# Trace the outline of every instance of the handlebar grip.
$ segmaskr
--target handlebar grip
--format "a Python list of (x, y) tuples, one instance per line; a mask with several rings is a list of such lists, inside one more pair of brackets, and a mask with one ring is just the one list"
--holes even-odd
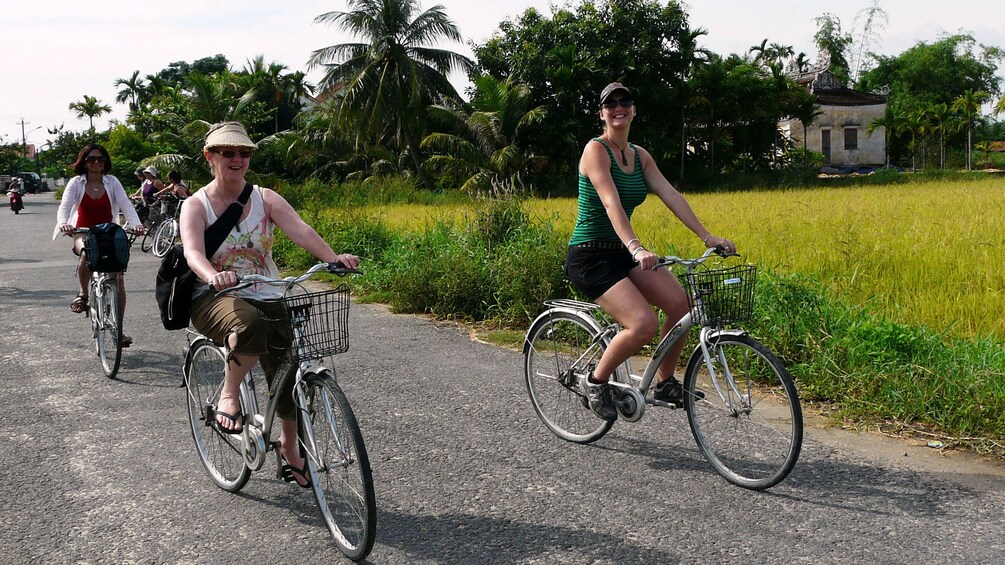
[(347, 268), (342, 261), (335, 261), (327, 263), (327, 269), (329, 273), (334, 274), (362, 274), (362, 272), (356, 269)]

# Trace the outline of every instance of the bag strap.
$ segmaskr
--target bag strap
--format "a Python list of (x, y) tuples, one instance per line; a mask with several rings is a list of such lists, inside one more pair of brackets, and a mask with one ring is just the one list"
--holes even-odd
[(250, 182), (246, 182), (244, 189), (239, 197), (237, 202), (231, 203), (225, 211), (207, 228), (205, 236), (206, 252), (206, 258), (211, 257), (222, 245), (233, 228), (237, 225), (242, 214), (245, 205), (250, 197), (253, 187)]

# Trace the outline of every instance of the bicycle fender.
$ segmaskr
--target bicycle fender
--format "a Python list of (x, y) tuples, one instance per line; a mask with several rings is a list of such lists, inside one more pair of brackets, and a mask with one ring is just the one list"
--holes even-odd
[[(548, 320), (554, 313), (563, 312), (576, 317), (594, 330), (598, 334), (603, 330), (599, 323), (595, 318), (581, 310), (567, 307), (552, 307), (539, 315), (531, 324), (525, 336), (523, 350), (526, 355), (530, 344), (529, 337), (536, 327), (545, 320)], [(606, 338), (604, 342), (610, 342)]]

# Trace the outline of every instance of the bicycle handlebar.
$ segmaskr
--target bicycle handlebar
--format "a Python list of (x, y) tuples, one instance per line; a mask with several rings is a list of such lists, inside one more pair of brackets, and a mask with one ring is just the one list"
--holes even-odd
[(342, 276), (350, 274), (363, 274), (357, 269), (346, 268), (340, 260), (329, 263), (321, 262), (308, 269), (305, 273), (297, 277), (291, 276), (283, 278), (276, 278), (265, 275), (251, 274), (237, 277), (239, 283), (231, 287), (218, 291), (217, 296), (229, 294), (248, 287), (254, 284), (265, 284), (273, 286), (283, 286), (287, 288), (306, 280), (321, 272)]
[(738, 253), (727, 253), (722, 246), (709, 247), (700, 257), (692, 259), (686, 259), (676, 256), (662, 256), (653, 269), (667, 267), (678, 264), (683, 265), (689, 270), (699, 265), (709, 258), (713, 253), (723, 258), (734, 257), (740, 257)]

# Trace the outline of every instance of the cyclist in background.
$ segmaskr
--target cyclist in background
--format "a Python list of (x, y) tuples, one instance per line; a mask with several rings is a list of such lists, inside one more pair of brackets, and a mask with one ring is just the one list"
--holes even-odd
[[(120, 181), (109, 173), (112, 167), (109, 155), (103, 146), (93, 143), (84, 147), (71, 167), (77, 175), (66, 184), (57, 213), (56, 227), (53, 233), (53, 240), (59, 234), (72, 235), (73, 228), (89, 228), (102, 223), (112, 222), (119, 214), (123, 215), (136, 234), (142, 234), (144, 230), (136, 211), (132, 205)], [(82, 250), (85, 236), (78, 234), (73, 236), (73, 253), (78, 256), (77, 275), (81, 290), (71, 303), (69, 308), (75, 313), (86, 312), (88, 305), (88, 284), (91, 274)], [(126, 297), (123, 273), (115, 273), (118, 280), (120, 308), (125, 308)], [(127, 347), (133, 342), (129, 336), (121, 335), (122, 347)]]
[[(644, 149), (628, 142), (629, 131), (637, 110), (632, 92), (621, 83), (613, 82), (604, 88), (599, 97), (599, 115), (604, 131), (586, 145), (579, 163), (579, 190), (577, 218), (566, 257), (566, 272), (574, 287), (603, 308), (623, 329), (613, 338), (591, 374), (582, 381), (583, 392), (597, 416), (611, 422), (618, 417), (607, 380), (614, 371), (652, 339), (659, 329), (663, 337), (688, 309), (687, 295), (676, 278), (666, 269), (652, 270), (660, 258), (641, 243), (630, 222), (633, 211), (651, 193), (657, 195), (670, 211), (708, 247), (720, 246), (732, 253), (736, 247), (730, 240), (713, 235), (699, 220), (685, 199), (661, 173), (651, 155)], [(681, 405), (683, 400), (682, 386), (674, 377), (674, 371), (686, 340), (679, 340), (659, 367), (654, 399)], [(667, 315), (661, 328), (652, 306), (657, 306)]]

